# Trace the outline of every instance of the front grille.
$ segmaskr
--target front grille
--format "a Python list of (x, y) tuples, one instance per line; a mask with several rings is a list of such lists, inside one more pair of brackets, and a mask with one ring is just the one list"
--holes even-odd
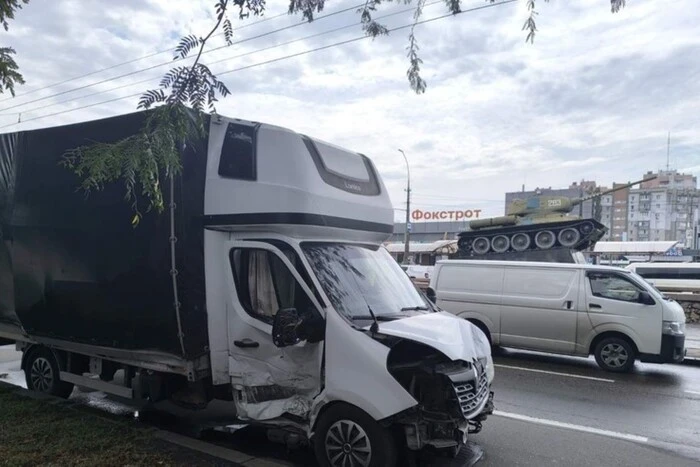
[(487, 372), (483, 366), (477, 365), (478, 369), (476, 379), (472, 381), (453, 384), (460, 407), (465, 418), (470, 419), (477, 415), (477, 410), (488, 396), (489, 393)]

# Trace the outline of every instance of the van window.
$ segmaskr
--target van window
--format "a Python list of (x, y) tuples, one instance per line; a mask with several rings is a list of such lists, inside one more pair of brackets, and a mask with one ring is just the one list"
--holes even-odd
[(500, 267), (482, 267), (460, 266), (458, 265), (454, 267), (445, 266), (438, 279), (439, 280), (438, 289), (443, 292), (465, 292), (467, 291), (475, 293), (500, 293), (503, 282), (504, 269)]
[(590, 284), (592, 295), (597, 297), (630, 302), (639, 302), (639, 295), (642, 290), (635, 284), (629, 280), (617, 274), (605, 272), (589, 272), (587, 275)]
[(236, 123), (229, 123), (227, 129), (220, 156), (218, 173), (223, 177), (245, 180), (256, 180), (255, 151), (255, 137), (257, 128), (255, 126)]
[(295, 308), (301, 312), (309, 312), (314, 309), (314, 305), (294, 277), (291, 272), (278, 256), (269, 251), (260, 249), (235, 249), (230, 252), (230, 257), (236, 289), (240, 304), (249, 315), (271, 325), (275, 315), (281, 308)]
[(504, 292), (510, 295), (518, 295), (527, 296), (534, 295), (546, 297), (562, 297), (567, 294), (577, 274), (577, 270), (553, 269), (535, 269), (511, 268), (506, 270), (506, 274)]

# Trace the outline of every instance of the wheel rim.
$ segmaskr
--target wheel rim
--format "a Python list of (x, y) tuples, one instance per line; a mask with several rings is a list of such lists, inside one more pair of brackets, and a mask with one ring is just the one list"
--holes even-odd
[(495, 252), (499, 253), (503, 253), (507, 251), (510, 246), (510, 242), (507, 236), (502, 235), (498, 235), (492, 239), (491, 243), (491, 247)]
[(563, 246), (568, 247), (572, 246), (579, 242), (581, 236), (579, 232), (572, 228), (566, 228), (560, 232), (558, 237), (559, 241)]
[(530, 238), (527, 234), (523, 233), (517, 233), (511, 238), (511, 243), (513, 247), (516, 251), (523, 251), (527, 249), (530, 245)]
[(490, 241), (485, 237), (479, 237), (473, 241), (472, 247), (473, 251), (478, 254), (483, 254), (487, 253), (490, 247)]
[(594, 228), (593, 224), (589, 222), (584, 222), (579, 228), (580, 232), (584, 235), (588, 235), (592, 232)]
[(325, 441), (326, 452), (329, 461), (332, 466), (345, 467), (366, 467), (370, 465), (372, 453), (370, 441), (365, 431), (355, 422), (348, 420), (340, 420), (332, 425), (328, 430)]
[(622, 345), (614, 343), (609, 343), (604, 346), (601, 350), (601, 357), (604, 363), (609, 366), (615, 368), (619, 368), (624, 366), (627, 362), (629, 357), (626, 349)]
[(31, 366), (30, 377), (32, 383), (33, 389), (45, 393), (49, 392), (54, 380), (53, 370), (49, 361), (45, 357), (40, 357), (35, 359)]
[(543, 249), (547, 249), (553, 246), (556, 240), (554, 233), (550, 231), (541, 231), (536, 234), (535, 239), (535, 243), (539, 248)]

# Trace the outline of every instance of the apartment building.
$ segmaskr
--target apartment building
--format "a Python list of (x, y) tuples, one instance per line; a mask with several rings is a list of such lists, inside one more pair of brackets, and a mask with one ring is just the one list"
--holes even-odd
[(660, 171), (655, 174), (648, 172), (644, 178), (657, 175), (656, 179), (643, 182), (639, 188), (629, 190), (628, 199), (628, 239), (632, 241), (678, 241), (689, 247), (697, 246), (697, 240), (700, 198), (700, 192), (697, 187), (697, 178), (692, 175), (679, 173), (675, 170)]
[[(629, 239), (628, 230), (628, 199), (631, 188), (625, 188), (601, 197), (600, 202), (601, 206), (600, 215), (600, 222), (604, 224), (608, 229), (606, 236), (602, 239), (605, 241), (626, 241)], [(613, 190), (626, 184), (620, 183), (613, 183)]]

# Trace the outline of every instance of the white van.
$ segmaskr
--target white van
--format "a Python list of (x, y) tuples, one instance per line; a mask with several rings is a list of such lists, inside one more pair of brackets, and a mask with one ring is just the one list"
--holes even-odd
[(685, 315), (681, 306), (661, 293), (633, 272), (619, 268), (584, 264), (494, 261), (449, 260), (436, 263), (428, 295), (443, 309), (468, 320), (483, 329), (493, 345), (579, 356), (594, 355), (598, 364), (605, 370), (620, 372), (630, 371), (636, 358), (646, 362), (681, 362), (685, 355)]

